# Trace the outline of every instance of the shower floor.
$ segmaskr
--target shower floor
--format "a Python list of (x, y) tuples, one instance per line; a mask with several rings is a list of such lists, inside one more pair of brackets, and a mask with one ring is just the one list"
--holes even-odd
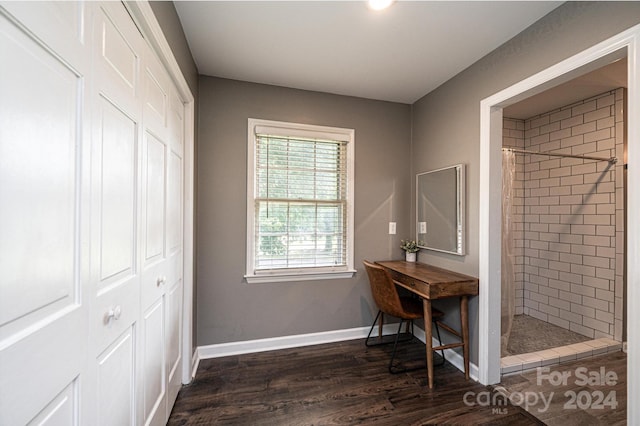
[(502, 351), (502, 356), (517, 355), (540, 351), (553, 348), (591, 340), (590, 338), (554, 325), (527, 315), (515, 315), (513, 322), (512, 329), (507, 349)]

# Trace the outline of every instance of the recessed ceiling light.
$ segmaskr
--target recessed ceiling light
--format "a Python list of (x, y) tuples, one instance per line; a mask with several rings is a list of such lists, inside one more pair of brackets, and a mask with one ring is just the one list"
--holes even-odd
[(368, 0), (368, 5), (370, 9), (377, 11), (385, 9), (389, 7), (394, 1), (395, 0)]

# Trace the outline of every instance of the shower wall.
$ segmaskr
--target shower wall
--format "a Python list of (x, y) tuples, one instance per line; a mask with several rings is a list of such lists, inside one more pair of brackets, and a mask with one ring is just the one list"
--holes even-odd
[(520, 154), (517, 163), (514, 228), (516, 248), (516, 313), (526, 314), (592, 338), (607, 337), (622, 340), (624, 241), (624, 198), (623, 161), (625, 138), (625, 89), (621, 88), (524, 120), (505, 119), (503, 145), (533, 150), (606, 157), (616, 156), (621, 160), (614, 166), (607, 162)]

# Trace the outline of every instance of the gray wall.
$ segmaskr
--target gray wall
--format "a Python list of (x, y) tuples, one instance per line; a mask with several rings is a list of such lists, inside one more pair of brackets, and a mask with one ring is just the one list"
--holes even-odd
[[(481, 100), (626, 29), (640, 22), (640, 2), (571, 2), (564, 4), (517, 36), (461, 73), (421, 99), (413, 105), (413, 131), (411, 167), (413, 173), (434, 169), (461, 162), (467, 164), (467, 257), (460, 257), (420, 252), (419, 260), (477, 276), (479, 268), (478, 246), (479, 242), (479, 164), (480, 104)], [(470, 305), (471, 341), (471, 361), (478, 362), (478, 298), (472, 298)], [(457, 312), (453, 311), (448, 316), (453, 323)]]
[[(197, 162), (198, 198), (197, 221), (197, 345), (205, 345), (351, 328), (370, 325), (377, 310), (362, 265), (362, 259), (378, 260), (401, 257), (400, 239), (409, 237), (410, 198), (410, 105), (376, 101), (202, 76), (199, 83), (200, 93), (199, 142)], [(350, 128), (355, 129), (355, 263), (358, 273), (351, 279), (286, 283), (248, 284), (242, 279), (245, 272), (246, 231), (247, 118), (255, 118)], [(397, 234), (392, 236), (387, 234), (389, 221), (397, 221)]]

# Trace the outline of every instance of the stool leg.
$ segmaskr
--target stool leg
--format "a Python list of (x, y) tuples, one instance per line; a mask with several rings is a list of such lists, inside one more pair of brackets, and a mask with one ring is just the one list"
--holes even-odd
[(381, 317), (383, 311), (379, 310), (370, 329), (367, 337), (365, 341), (365, 345), (367, 346), (371, 346), (369, 344), (370, 337), (373, 330), (373, 329), (378, 321), (379, 317)]
[(393, 362), (396, 354), (397, 346), (402, 327), (404, 320), (401, 319), (399, 325), (394, 344), (392, 355), (389, 364), (388, 369), (390, 373), (394, 374), (393, 367)]

